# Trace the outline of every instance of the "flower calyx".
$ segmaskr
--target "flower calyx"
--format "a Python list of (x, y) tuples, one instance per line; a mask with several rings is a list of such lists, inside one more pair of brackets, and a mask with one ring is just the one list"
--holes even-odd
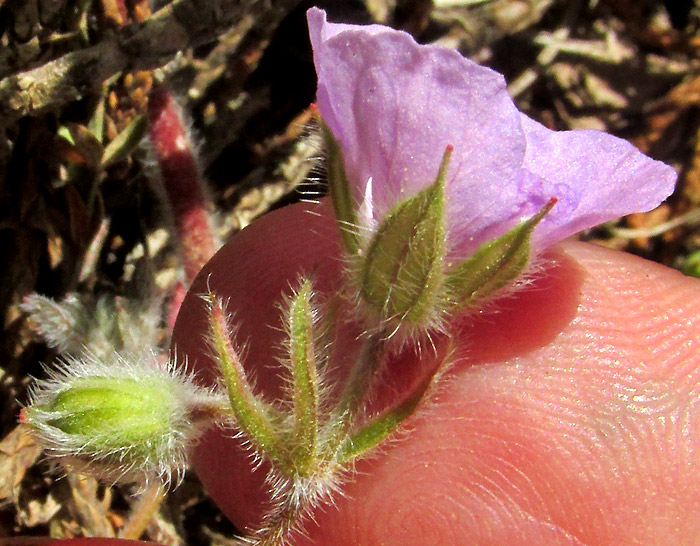
[(166, 486), (183, 478), (188, 448), (208, 426), (220, 420), (225, 408), (225, 399), (213, 391), (196, 386), (189, 375), (177, 369), (173, 363), (161, 364), (153, 354), (130, 358), (116, 354), (109, 362), (89, 358), (71, 359), (46, 379), (35, 383), (31, 392), (30, 403), (20, 414), (20, 421), (28, 425), (40, 445), (72, 470), (88, 470), (104, 481), (147, 484), (151, 479), (160, 479)]
[(394, 333), (402, 329), (414, 333), (441, 327), (445, 314), (461, 310), (472, 305), (514, 282), (526, 270), (531, 258), (531, 237), (535, 228), (556, 204), (557, 198), (553, 197), (534, 215), (499, 237), (481, 244), (471, 256), (460, 259), (451, 256), (447, 230), (445, 190), (448, 167), (453, 150), (452, 144), (446, 147), (434, 182), (416, 194), (396, 204), (373, 228), (368, 238), (357, 225), (359, 207), (355, 204), (343, 165), (342, 153), (330, 130), (321, 122), (328, 153), (328, 173), (330, 192), (344, 247), (350, 257), (351, 283), (362, 308), (368, 310), (373, 322), (381, 324), (383, 330)]

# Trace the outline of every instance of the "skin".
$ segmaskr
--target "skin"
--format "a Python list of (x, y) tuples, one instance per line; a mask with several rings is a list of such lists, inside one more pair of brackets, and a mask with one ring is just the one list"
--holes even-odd
[[(460, 544), (691, 544), (700, 536), (700, 465), (698, 459), (700, 352), (700, 283), (668, 268), (619, 252), (580, 242), (564, 242), (541, 258), (541, 270), (531, 285), (488, 306), (487, 311), (464, 317), (452, 325), (457, 349), (451, 371), (426, 408), (408, 421), (408, 432), (359, 463), (332, 506), (316, 510), (305, 537), (296, 536), (292, 543), (343, 546)], [(320, 293), (338, 290), (341, 266), (334, 223), (295, 206), (272, 212), (233, 238), (204, 269), (185, 301), (174, 332), (174, 344), (207, 379), (213, 376), (203, 337), (206, 328), (200, 294), (209, 288), (228, 300), (238, 326), (235, 340), (246, 345), (245, 364), (255, 375), (258, 387), (274, 397), (281, 391), (274, 358), (282, 337), (276, 303), (302, 273), (312, 276)], [(266, 468), (251, 471), (249, 458), (236, 441), (211, 431), (194, 452), (195, 468), (210, 493), (236, 525), (253, 528), (259, 521), (267, 499), (262, 484)], [(388, 364), (394, 378), (380, 394), (378, 404), (391, 404), (427, 361), (405, 350)], [(346, 333), (342, 352), (352, 353), (354, 334)], [(445, 338), (435, 338), (441, 348)]]

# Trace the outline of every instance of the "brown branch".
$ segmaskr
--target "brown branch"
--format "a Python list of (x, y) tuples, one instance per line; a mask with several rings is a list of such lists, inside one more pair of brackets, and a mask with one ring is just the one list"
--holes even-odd
[(273, 10), (282, 16), (290, 11), (301, 0), (175, 0), (142, 22), (131, 24), (108, 36), (94, 46), (66, 54), (39, 67), (3, 78), (0, 82), (0, 125), (6, 125), (25, 115), (36, 115), (62, 106), (100, 88), (104, 80), (122, 71), (138, 69), (151, 69), (165, 64), (182, 50), (211, 42), (247, 15), (266, 14)]

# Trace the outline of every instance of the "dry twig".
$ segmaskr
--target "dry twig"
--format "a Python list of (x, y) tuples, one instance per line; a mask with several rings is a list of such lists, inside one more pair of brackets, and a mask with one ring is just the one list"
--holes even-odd
[(23, 116), (40, 114), (47, 110), (60, 107), (88, 93), (99, 89), (103, 81), (117, 73), (127, 70), (151, 69), (163, 65), (182, 50), (211, 42), (247, 15), (278, 13), (285, 14), (300, 0), (175, 0), (144, 21), (123, 27), (91, 47), (66, 54), (39, 67), (0, 79), (0, 119), (5, 126)]

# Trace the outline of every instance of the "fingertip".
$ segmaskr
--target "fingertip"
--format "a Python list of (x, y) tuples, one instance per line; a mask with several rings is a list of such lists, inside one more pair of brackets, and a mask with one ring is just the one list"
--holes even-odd
[[(409, 423), (410, 433), (357, 466), (336, 506), (320, 510), (309, 525), (309, 544), (421, 544), (431, 536), (429, 527), (441, 526), (440, 543), (458, 543), (459, 536), (492, 537), (485, 543), (538, 543), (571, 543), (566, 528), (589, 537), (622, 537), (631, 515), (628, 496), (644, 495), (632, 473), (650, 470), (650, 465), (634, 467), (636, 454), (607, 453), (604, 446), (593, 446), (613, 461), (617, 455), (629, 468), (630, 482), (612, 491), (608, 485), (618, 478), (602, 456), (592, 461), (591, 451), (579, 448), (598, 433), (593, 415), (604, 414), (617, 398), (622, 376), (653, 352), (653, 365), (669, 376), (689, 377), (698, 364), (697, 349), (691, 354), (686, 344), (700, 328), (700, 303), (698, 283), (664, 267), (627, 255), (585, 243), (565, 242), (543, 256), (541, 273), (529, 286), (493, 304), (484, 312), (466, 316), (455, 325), (460, 352), (448, 386), (440, 390), (427, 411)], [(206, 326), (200, 299), (193, 297), (208, 285), (219, 295), (227, 298), (239, 324), (238, 343), (247, 343), (246, 366), (257, 375), (257, 384), (273, 397), (279, 392), (279, 378), (269, 362), (282, 341), (277, 302), (301, 273), (312, 274), (321, 292), (337, 290), (341, 276), (337, 229), (330, 216), (314, 215), (317, 208), (301, 205), (274, 211), (239, 234), (216, 255), (199, 277), (185, 302), (175, 330), (174, 341), (199, 369), (211, 367), (202, 338)], [(252, 472), (250, 457), (239, 443), (213, 430), (194, 452), (194, 464), (208, 491), (234, 523), (243, 528), (258, 524), (267, 499), (264, 487), (265, 467)], [(579, 503), (591, 490), (590, 504), (601, 501), (615, 516), (602, 529), (593, 508)], [(654, 328), (667, 338), (658, 348), (648, 346)], [(660, 488), (652, 492), (668, 504), (673, 494)], [(522, 506), (531, 506), (534, 520), (522, 512)], [(633, 440), (651, 443), (664, 441), (653, 437)], [(635, 388), (635, 377), (624, 388)], [(405, 354), (400, 366), (411, 362)]]

